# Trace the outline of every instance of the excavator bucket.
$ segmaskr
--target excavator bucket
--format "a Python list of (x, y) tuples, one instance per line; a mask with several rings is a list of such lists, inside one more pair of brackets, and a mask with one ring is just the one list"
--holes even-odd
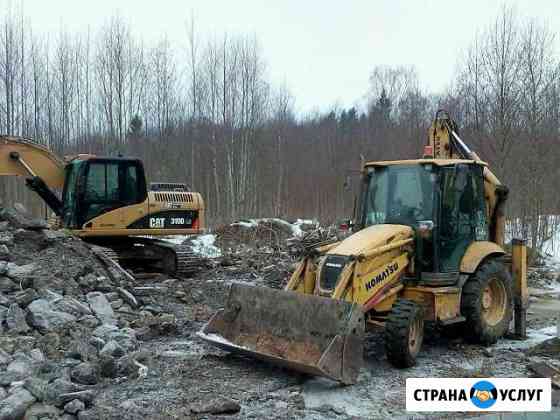
[(203, 339), (223, 349), (267, 361), (287, 368), (314, 375), (327, 377), (346, 384), (355, 383), (362, 364), (363, 355), (364, 315), (360, 305), (333, 299), (287, 291), (237, 284), (232, 284), (225, 308), (218, 311), (197, 335)]

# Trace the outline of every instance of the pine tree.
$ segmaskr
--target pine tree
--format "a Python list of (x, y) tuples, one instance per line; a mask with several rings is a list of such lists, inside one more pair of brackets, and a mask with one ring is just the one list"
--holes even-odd
[(127, 134), (127, 138), (130, 139), (137, 139), (141, 137), (142, 136), (143, 122), (140, 116), (136, 114), (137, 115), (134, 115), (129, 124), (129, 126)]

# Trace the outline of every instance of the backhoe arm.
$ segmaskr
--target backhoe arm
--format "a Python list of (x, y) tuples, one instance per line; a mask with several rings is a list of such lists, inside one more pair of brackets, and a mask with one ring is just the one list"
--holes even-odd
[[(429, 130), (428, 144), (424, 154), (439, 159), (465, 159), (477, 161), (481, 161), (480, 157), (465, 144), (458, 134), (457, 125), (450, 117), (448, 112), (444, 110), (438, 110), (434, 121)], [(491, 237), (494, 242), (503, 247), (505, 234), (505, 219), (504, 208), (508, 193), (508, 188), (502, 184), (492, 171), (486, 166), (483, 173), (487, 208), (490, 224)]]
[(62, 202), (53, 190), (63, 188), (65, 175), (63, 161), (46, 148), (22, 137), (0, 136), (0, 176), (20, 176), (26, 178), (26, 184), (31, 190), (35, 191), (59, 217), (62, 212)]

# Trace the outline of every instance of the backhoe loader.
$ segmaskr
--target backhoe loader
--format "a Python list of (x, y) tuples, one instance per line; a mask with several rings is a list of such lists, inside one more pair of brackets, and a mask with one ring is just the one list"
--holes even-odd
[(366, 330), (383, 330), (387, 360), (399, 369), (413, 366), (422, 345), (425, 323), (430, 322), (442, 328), (462, 326), (464, 338), (488, 346), (507, 333), (515, 307), (516, 333), (524, 336), (527, 301), (526, 266), (526, 251), (523, 241), (513, 241), (513, 256), (506, 255), (504, 248), (504, 207), (508, 191), (479, 157), (459, 137), (455, 123), (446, 111), (438, 111), (428, 133), (428, 140), (422, 159), (363, 163), (361, 174), (361, 190), (358, 202), (359, 214), (355, 221), (355, 233), (339, 242), (314, 249), (299, 262), (284, 290), (238, 284), (232, 285), (224, 308), (217, 312), (198, 334), (203, 339), (221, 348), (262, 359), (303, 372), (326, 377), (348, 384), (355, 383), (363, 362), (363, 343)]
[(118, 157), (103, 157), (85, 154), (60, 159), (47, 148), (23, 137), (0, 136), (0, 176), (15, 176), (24, 177), (27, 186), (41, 197), (56, 216), (59, 225), (71, 231), (83, 240), (103, 248), (107, 254), (126, 268), (148, 270), (180, 275), (191, 272), (200, 259), (187, 246), (175, 245), (167, 241), (155, 240), (154, 236), (199, 234), (204, 231), (205, 213), (204, 201), (199, 193), (188, 191), (186, 185), (177, 183), (153, 183), (148, 187), (142, 162), (138, 159)]

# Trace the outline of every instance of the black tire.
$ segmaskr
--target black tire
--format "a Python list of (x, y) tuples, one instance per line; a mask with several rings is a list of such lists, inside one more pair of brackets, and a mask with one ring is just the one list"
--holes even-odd
[(486, 345), (494, 344), (498, 339), (506, 334), (509, 328), (513, 312), (513, 296), (511, 276), (503, 263), (495, 259), (491, 259), (482, 263), (474, 274), (470, 276), (462, 290), (461, 305), (461, 313), (466, 318), (465, 327), (465, 338), (471, 342)]
[[(387, 319), (385, 324), (384, 335), (386, 354), (390, 363), (396, 367), (401, 368), (407, 368), (415, 365), (417, 356), (420, 350), (422, 344), (424, 332), (424, 317), (423, 308), (414, 301), (401, 299), (395, 302)], [(415, 339), (411, 339), (411, 334), (415, 335)]]

